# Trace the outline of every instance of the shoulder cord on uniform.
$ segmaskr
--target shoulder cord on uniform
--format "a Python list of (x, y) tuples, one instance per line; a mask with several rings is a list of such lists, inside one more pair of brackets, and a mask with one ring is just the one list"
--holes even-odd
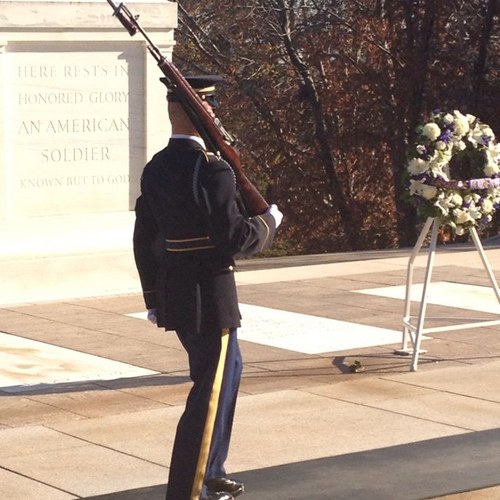
[[(204, 206), (200, 204), (199, 193), (200, 186), (199, 183), (199, 174), (203, 158), (205, 158), (207, 166), (211, 163), (208, 155), (205, 151), (201, 151), (202, 153), (195, 164), (193, 176), (193, 193), (196, 204), (201, 208), (206, 210), (206, 214), (210, 214), (210, 206), (206, 191), (201, 188), (204, 199)], [(227, 166), (233, 177), (236, 190), (236, 202), (242, 214), (248, 217), (247, 209), (241, 192), (239, 186), (235, 172), (228, 162), (219, 157), (218, 161), (223, 163)]]
[(194, 167), (193, 180), (193, 184), (192, 188), (194, 199), (197, 205), (200, 206), (199, 199), (199, 174), (202, 161), (205, 156), (204, 153), (200, 155), (199, 156)]
[[(196, 162), (193, 173), (193, 183), (192, 187), (193, 195), (196, 204), (199, 208), (206, 225), (206, 228), (211, 235), (213, 233), (210, 218), (211, 208), (207, 192), (201, 185), (199, 181), (201, 167), (203, 164), (203, 160), (205, 160), (207, 166), (209, 163), (209, 159), (205, 151), (202, 151)], [(202, 199), (200, 199), (200, 192), (201, 190)]]

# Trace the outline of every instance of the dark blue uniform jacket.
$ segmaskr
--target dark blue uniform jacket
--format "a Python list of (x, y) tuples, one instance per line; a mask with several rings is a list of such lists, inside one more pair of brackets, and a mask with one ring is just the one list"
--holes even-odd
[(136, 203), (136, 219), (133, 242), (135, 259), (143, 290), (146, 308), (157, 308), (158, 326), (170, 330), (205, 332), (241, 326), (234, 275), (235, 255), (250, 256), (270, 247), (276, 230), (274, 217), (268, 213), (253, 217), (246, 217), (239, 208), (234, 173), (228, 164), (213, 155), (207, 155), (197, 142), (189, 139), (171, 139), (167, 147), (155, 155), (144, 169), (141, 184), (141, 194)]

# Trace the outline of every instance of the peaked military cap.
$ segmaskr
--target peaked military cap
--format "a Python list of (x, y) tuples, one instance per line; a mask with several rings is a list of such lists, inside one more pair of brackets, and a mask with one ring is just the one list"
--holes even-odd
[[(216, 84), (222, 82), (223, 78), (218, 75), (198, 75), (196, 76), (189, 76), (185, 77), (186, 80), (190, 85), (198, 94), (202, 98), (214, 94), (216, 90)], [(175, 87), (172, 87), (169, 81), (165, 76), (159, 79), (167, 88), (167, 100), (173, 102), (178, 100)]]

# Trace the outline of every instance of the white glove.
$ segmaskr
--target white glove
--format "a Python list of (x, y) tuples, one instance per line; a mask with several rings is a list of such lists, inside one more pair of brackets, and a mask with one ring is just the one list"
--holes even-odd
[(268, 210), (268, 213), (272, 215), (274, 217), (276, 225), (276, 228), (278, 228), (282, 220), (283, 216), (282, 212), (280, 212), (276, 204), (271, 204)]
[(156, 325), (157, 323), (157, 310), (155, 309), (148, 309), (147, 312), (147, 318), (152, 324)]

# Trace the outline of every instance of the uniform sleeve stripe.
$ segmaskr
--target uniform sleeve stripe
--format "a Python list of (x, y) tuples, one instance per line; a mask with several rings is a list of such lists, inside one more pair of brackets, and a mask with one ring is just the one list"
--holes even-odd
[(257, 217), (262, 223), (266, 229), (266, 236), (264, 240), (262, 245), (261, 250), (263, 249), (270, 235), (270, 230), (269, 226), (265, 220), (265, 219), (258, 215)]

